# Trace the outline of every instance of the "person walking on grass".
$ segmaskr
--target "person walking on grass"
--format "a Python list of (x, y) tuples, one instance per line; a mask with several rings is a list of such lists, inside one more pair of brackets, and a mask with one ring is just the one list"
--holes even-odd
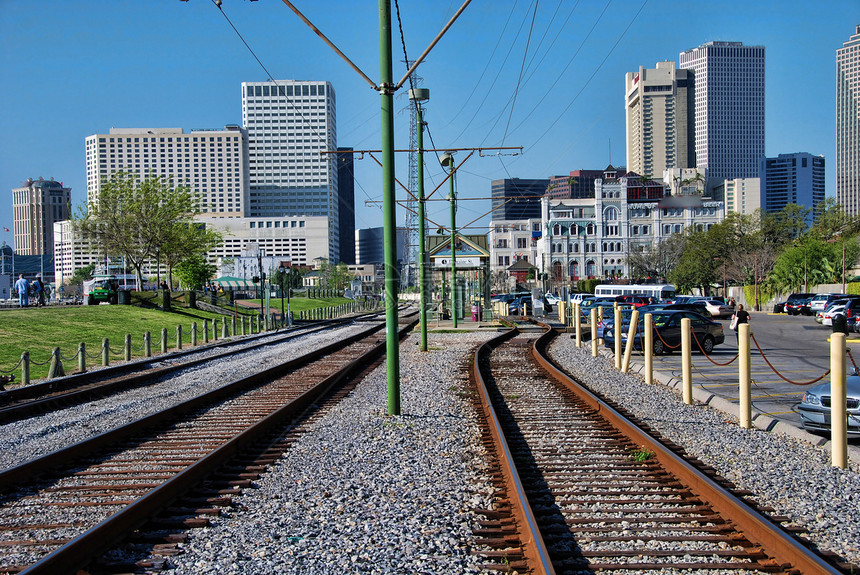
[(27, 307), (29, 304), (29, 291), (30, 285), (28, 281), (24, 279), (23, 274), (19, 274), (19, 279), (15, 282), (14, 287), (18, 294), (19, 307)]

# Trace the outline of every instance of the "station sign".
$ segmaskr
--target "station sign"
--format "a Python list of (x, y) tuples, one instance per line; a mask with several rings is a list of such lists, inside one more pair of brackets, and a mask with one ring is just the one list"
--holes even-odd
[[(480, 257), (456, 257), (456, 265), (459, 267), (482, 267), (482, 262)], [(451, 268), (451, 256), (444, 257), (434, 258), (433, 263), (435, 268)]]

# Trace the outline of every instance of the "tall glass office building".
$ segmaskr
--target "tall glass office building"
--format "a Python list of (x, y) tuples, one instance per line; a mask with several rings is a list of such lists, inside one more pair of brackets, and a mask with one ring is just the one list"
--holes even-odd
[(337, 151), (335, 93), (329, 81), (285, 81), (242, 82), (242, 104), (243, 124), (247, 132), (248, 141), (250, 186), (248, 216), (274, 217), (304, 215), (329, 217), (330, 253), (333, 261), (338, 261), (339, 247), (338, 165), (336, 154), (320, 152)]
[(697, 167), (707, 168), (709, 180), (721, 183), (726, 179), (758, 177), (758, 161), (765, 153), (765, 48), (761, 46), (745, 46), (740, 42), (709, 42), (680, 54), (679, 67), (694, 71), (695, 97), (695, 150)]

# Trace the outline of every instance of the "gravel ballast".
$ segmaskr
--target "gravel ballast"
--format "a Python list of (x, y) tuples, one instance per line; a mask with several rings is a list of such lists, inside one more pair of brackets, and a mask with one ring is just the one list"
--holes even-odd
[[(218, 359), (183, 370), (172, 376), (146, 386), (132, 389), (100, 399), (12, 423), (0, 425), (0, 471), (7, 469), (157, 412), (217, 388), (237, 379), (284, 362), (364, 330), (367, 326), (354, 324), (333, 330), (305, 335), (286, 342), (252, 350), (227, 358)], [(205, 356), (214, 354), (219, 350), (203, 349), (198, 353)], [(162, 363), (155, 357), (154, 365), (158, 367)], [(172, 362), (169, 357), (163, 362)]]
[(685, 405), (677, 392), (659, 384), (646, 385), (642, 376), (621, 373), (613, 368), (612, 359), (604, 356), (592, 357), (590, 346), (577, 349), (570, 338), (560, 337), (551, 345), (550, 354), (562, 367), (596, 392), (614, 401), (640, 418), (668, 439), (684, 447), (688, 454), (701, 460), (741, 488), (753, 491), (757, 503), (775, 508), (776, 514), (792, 517), (792, 524), (808, 528), (812, 540), (822, 548), (837, 553), (853, 564), (860, 564), (860, 470), (853, 462), (848, 469), (832, 468), (830, 451), (794, 438), (756, 429), (740, 429), (736, 417), (702, 405)]
[(467, 362), (471, 349), (494, 334), (430, 334), (430, 353), (419, 353), (414, 335), (401, 343), (401, 416), (386, 416), (387, 382), (384, 368), (375, 369), (344, 401), (311, 425), (310, 432), (301, 436), (259, 482), (259, 489), (249, 489), (237, 501), (240, 507), (213, 521), (212, 527), (190, 531), (184, 554), (171, 558), (175, 574), (253, 574), (276, 573), (332, 574), (357, 573), (479, 573), (482, 559), (471, 554), (469, 545), (476, 520), (473, 509), (491, 507), (492, 488), (485, 470), (486, 456), (480, 442), (480, 429), (464, 391), (467, 380)]

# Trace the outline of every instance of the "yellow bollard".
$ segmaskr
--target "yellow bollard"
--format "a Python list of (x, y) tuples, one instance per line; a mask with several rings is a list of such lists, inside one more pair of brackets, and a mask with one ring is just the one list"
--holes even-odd
[(621, 311), (616, 303), (614, 306), (614, 324), (613, 328), (615, 336), (614, 349), (614, 364), (616, 369), (621, 369)]
[(752, 429), (751, 398), (751, 359), (750, 336), (750, 324), (741, 322), (738, 326), (739, 376), (739, 419), (740, 427), (746, 429)]
[(580, 308), (579, 304), (575, 303), (573, 306), (574, 319), (575, 331), (575, 344), (577, 348), (582, 348), (582, 332)]
[(597, 358), (598, 354), (597, 324), (598, 318), (598, 314), (596, 309), (592, 309), (590, 313), (591, 342), (592, 344), (592, 356)]
[(683, 402), (688, 405), (692, 405), (692, 378), (691, 373), (692, 369), (691, 362), (691, 353), (692, 349), (691, 342), (691, 321), (688, 317), (681, 320), (681, 340), (682, 362), (682, 390)]
[(643, 348), (645, 360), (645, 380), (646, 384), (653, 384), (653, 338), (654, 334), (653, 327), (653, 315), (650, 313), (646, 313), (644, 317), (644, 323), (643, 336), (644, 334)]
[(847, 468), (847, 414), (846, 403), (847, 399), (846, 382), (846, 337), (844, 333), (833, 332), (831, 336), (831, 355), (830, 359), (831, 371), (831, 437), (832, 467)]
[(630, 328), (629, 326), (627, 343), (625, 350), (621, 370), (623, 373), (627, 373), (629, 370), (630, 359), (638, 326), (639, 310), (633, 310), (631, 317)]

